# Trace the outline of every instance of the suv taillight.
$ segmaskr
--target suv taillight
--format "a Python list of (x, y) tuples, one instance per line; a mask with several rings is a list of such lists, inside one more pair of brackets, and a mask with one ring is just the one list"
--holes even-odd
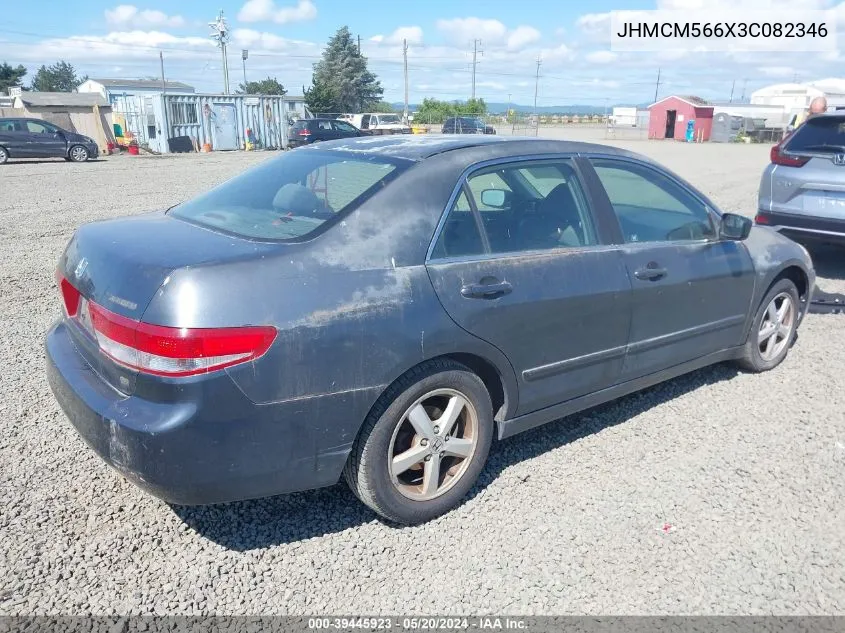
[(103, 354), (122, 366), (148, 374), (173, 377), (182, 377), (206, 373), (257, 359), (267, 351), (275, 339), (278, 330), (271, 326), (257, 326), (222, 328), (175, 328), (148, 324), (116, 314), (86, 299), (64, 277), (58, 277), (66, 313), (69, 318), (78, 318), (80, 304), (87, 301), (87, 311), (99, 349)]
[(298, 132), (298, 135), (301, 136), (309, 136), (311, 135), (311, 131), (306, 128), (304, 128)]
[(803, 156), (788, 156), (783, 153), (783, 147), (781, 143), (773, 146), (770, 151), (770, 159), (773, 164), (794, 167), (801, 167), (809, 161), (811, 157)]

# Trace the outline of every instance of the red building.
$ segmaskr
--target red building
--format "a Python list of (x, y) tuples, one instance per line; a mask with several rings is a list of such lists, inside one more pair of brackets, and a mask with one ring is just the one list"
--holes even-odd
[(694, 135), (695, 140), (709, 141), (712, 128), (714, 107), (701, 98), (693, 96), (669, 96), (649, 106), (649, 138), (686, 140), (688, 121), (694, 120)]

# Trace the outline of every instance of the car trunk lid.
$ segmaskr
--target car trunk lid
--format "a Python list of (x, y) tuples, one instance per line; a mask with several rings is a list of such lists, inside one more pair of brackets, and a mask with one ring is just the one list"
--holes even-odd
[[(256, 242), (227, 235), (158, 212), (127, 218), (93, 223), (80, 227), (69, 243), (58, 264), (57, 279), (64, 298), (66, 319), (74, 325), (69, 329), (79, 351), (95, 371), (116, 389), (128, 395), (134, 392), (137, 371), (119, 365), (102, 352), (96, 340), (91, 319), (91, 302), (110, 312), (134, 321), (141, 321), (147, 306), (173, 271), (180, 268), (231, 262), (253, 257), (271, 249), (278, 249), (280, 245)], [(68, 289), (62, 289), (63, 279), (79, 294), (72, 316), (68, 314)]]

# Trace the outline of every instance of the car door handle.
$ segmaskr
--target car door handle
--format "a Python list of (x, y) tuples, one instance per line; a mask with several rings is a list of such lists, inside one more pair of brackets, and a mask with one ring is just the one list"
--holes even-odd
[(634, 274), (637, 279), (644, 280), (654, 281), (665, 277), (668, 273), (667, 269), (658, 267), (646, 267), (637, 270)]
[(505, 281), (484, 284), (476, 283), (464, 285), (461, 289), (462, 296), (469, 298), (495, 298), (510, 293), (513, 288), (509, 282)]

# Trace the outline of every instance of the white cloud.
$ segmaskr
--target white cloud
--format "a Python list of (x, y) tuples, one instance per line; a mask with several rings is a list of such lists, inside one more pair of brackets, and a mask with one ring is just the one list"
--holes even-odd
[(541, 39), (541, 33), (536, 29), (532, 27), (523, 25), (518, 27), (509, 33), (507, 40), (507, 48), (514, 51), (523, 49), (524, 47)]
[(402, 45), (405, 39), (409, 45), (418, 45), (422, 43), (423, 39), (423, 30), (418, 26), (402, 26), (397, 28), (394, 32), (387, 36), (379, 34), (370, 38), (370, 42), (381, 43), (392, 45)]
[(451, 42), (459, 46), (466, 46), (479, 37), (483, 42), (492, 44), (501, 43), (506, 39), (507, 29), (503, 23), (494, 19), (483, 19), (474, 17), (448, 19), (437, 20), (437, 28), (444, 33)]
[(565, 44), (560, 44), (559, 46), (548, 49), (542, 49), (540, 53), (542, 62), (551, 62), (569, 60), (574, 57), (574, 51)]
[(576, 25), (585, 33), (589, 35), (605, 35), (609, 37), (611, 18), (610, 11), (603, 13), (595, 13), (585, 14), (579, 17), (576, 21)]
[(119, 5), (111, 9), (105, 11), (105, 17), (108, 24), (117, 27), (132, 27), (136, 28), (155, 27), (179, 27), (184, 26), (185, 22), (184, 18), (179, 15), (170, 16), (161, 11), (155, 10), (140, 10), (137, 6), (131, 5)]
[(588, 53), (586, 56), (586, 60), (591, 63), (600, 64), (608, 64), (618, 60), (618, 54), (611, 51), (603, 50)]
[(451, 44), (460, 48), (471, 47), (474, 39), (480, 39), (482, 47), (497, 48), (503, 46), (510, 51), (518, 51), (541, 39), (541, 32), (532, 26), (520, 25), (513, 29), (508, 29), (500, 20), (471, 17), (445, 20), (438, 20), (436, 26), (446, 37)]
[(250, 22), (271, 21), (281, 24), (310, 20), (315, 18), (318, 10), (311, 0), (298, 0), (297, 5), (277, 8), (273, 0), (248, 0), (239, 11), (237, 19), (242, 22)]
[(764, 66), (757, 69), (763, 74), (770, 77), (793, 77), (795, 73), (795, 69), (789, 66)]
[(305, 49), (311, 49), (310, 52), (315, 53), (319, 50), (319, 46), (311, 42), (307, 42), (285, 38), (271, 33), (258, 31), (251, 29), (239, 28), (232, 31), (232, 40), (236, 47), (241, 47), (251, 49), (258, 51), (287, 51), (294, 50), (299, 54), (304, 54), (309, 51)]

